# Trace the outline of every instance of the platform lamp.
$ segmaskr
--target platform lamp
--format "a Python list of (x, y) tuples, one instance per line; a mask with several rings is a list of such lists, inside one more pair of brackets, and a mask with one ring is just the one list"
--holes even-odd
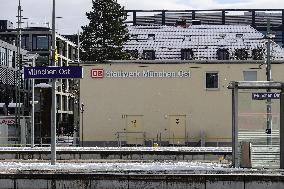
[(26, 20), (27, 26), (26, 24), (27, 29), (29, 26), (28, 19), (30, 18), (24, 17), (23, 16), (22, 20)]

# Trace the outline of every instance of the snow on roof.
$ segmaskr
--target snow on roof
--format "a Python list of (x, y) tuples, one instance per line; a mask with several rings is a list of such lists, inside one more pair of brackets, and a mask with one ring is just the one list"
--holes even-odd
[[(181, 49), (191, 49), (193, 53), (194, 59), (201, 60), (214, 60), (218, 59), (217, 52), (218, 49), (227, 49), (229, 54), (229, 59), (236, 59), (236, 49), (244, 49), (248, 55), (247, 59), (252, 59), (253, 53), (253, 49), (263, 49), (262, 59), (264, 59), (266, 51), (265, 39), (263, 34), (259, 32), (250, 26), (246, 25), (193, 25), (186, 28), (182, 27), (166, 26), (130, 26), (128, 27), (130, 38), (124, 46), (125, 50), (137, 50), (140, 57), (143, 53), (143, 50), (155, 50), (155, 59), (181, 59)], [(279, 60), (284, 59), (284, 51), (280, 46), (273, 42), (271, 46), (272, 52), (272, 60)]]

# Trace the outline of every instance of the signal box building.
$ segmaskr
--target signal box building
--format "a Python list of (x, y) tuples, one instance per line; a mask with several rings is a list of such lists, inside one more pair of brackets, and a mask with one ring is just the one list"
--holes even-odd
[[(231, 81), (266, 81), (266, 52), (264, 36), (249, 26), (207, 26), (201, 25), (187, 28), (157, 26), (153, 27), (129, 27), (131, 38), (125, 45), (125, 49), (132, 53), (133, 60), (117, 61), (109, 61), (104, 63), (88, 62), (81, 64), (84, 69), (84, 78), (80, 83), (80, 99), (84, 106), (84, 111), (81, 111), (80, 140), (86, 146), (149, 145), (156, 143), (167, 146), (172, 145), (208, 146), (231, 145), (231, 126), (232, 118), (231, 105), (232, 101), (231, 92), (227, 87)], [(274, 81), (284, 81), (283, 49), (273, 42), (271, 46), (272, 76)], [(253, 101), (250, 93), (244, 93), (240, 101), (240, 110), (254, 114), (265, 112), (266, 106), (265, 101)], [(265, 123), (256, 120), (246, 123), (252, 127), (256, 126), (265, 131)], [(280, 111), (277, 106), (272, 106), (272, 112), (276, 114)]]

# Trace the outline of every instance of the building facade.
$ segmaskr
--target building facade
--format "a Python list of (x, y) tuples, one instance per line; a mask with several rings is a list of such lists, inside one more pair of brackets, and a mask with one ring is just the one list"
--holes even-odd
[[(73, 135), (74, 133), (75, 127), (78, 127), (78, 111), (79, 105), (77, 106), (79, 100), (78, 91), (78, 86), (79, 84), (77, 80), (69, 79), (58, 79), (56, 95), (57, 99), (57, 119), (58, 123), (57, 128), (58, 134), (65, 135)], [(51, 65), (51, 44), (52, 32), (50, 28), (42, 27), (30, 27), (22, 29), (21, 34), (21, 44), (22, 48), (39, 55), (36, 61), (36, 66), (47, 66)], [(35, 82), (36, 99), (40, 103), (36, 105), (35, 120), (35, 125), (36, 143), (48, 143), (50, 134), (50, 108), (51, 100), (50, 96), (51, 92), (51, 88), (46, 88), (45, 84), (49, 84), (50, 81), (45, 79), (36, 79)], [(57, 60), (57, 66), (69, 66), (69, 63), (77, 60), (77, 46), (67, 39), (57, 33), (56, 32)], [(11, 44), (15, 43), (17, 32), (15, 29), (8, 29), (0, 31), (0, 39), (4, 40)]]
[(28, 52), (20, 48), (20, 62), (17, 61), (18, 50), (17, 47), (1, 40), (0, 41), (0, 131), (0, 137), (1, 135), (0, 143), (5, 145), (6, 144), (19, 144), (26, 141), (26, 137), (28, 125), (27, 126), (26, 118), (28, 121), (30, 114), (30, 103), (29, 103), (31, 95), (31, 82), (27, 80), (24, 80), (19, 76), (23, 74), (20, 64), (25, 64), (24, 59)]
[[(153, 142), (163, 145), (218, 146), (231, 144), (232, 120), (232, 100), (231, 91), (227, 87), (231, 81), (266, 81), (266, 69), (262, 61), (172, 61), (160, 60), (142, 61), (114, 61), (103, 64), (83, 64), (85, 78), (81, 80), (80, 92), (81, 100), (84, 105), (84, 111), (81, 115), (81, 140), (85, 146), (152, 145)], [(245, 129), (254, 127), (265, 133), (266, 125), (265, 119), (266, 101), (252, 100), (252, 91), (244, 91), (240, 93), (239, 125)], [(272, 65), (273, 81), (284, 81), (284, 76), (282, 72), (284, 66), (282, 61)], [(275, 99), (272, 109), (274, 129), (279, 128), (279, 102)]]
[[(284, 77), (282, 73), (284, 56), (284, 51), (280, 46), (250, 26), (230, 25), (194, 25), (189, 27), (159, 26), (132, 26), (128, 28), (130, 37), (123, 48), (131, 54), (133, 60), (111, 61), (104, 63), (83, 63), (85, 78), (80, 81), (80, 100), (84, 105), (84, 109), (81, 113), (80, 139), (84, 146), (106, 146), (135, 145), (150, 146), (154, 143), (167, 146), (179, 145), (202, 146), (208, 146), (231, 145), (232, 121), (232, 99), (231, 92), (227, 87), (231, 81), (265, 81), (267, 77), (266, 62), (273, 62), (272, 69), (272, 81), (283, 81)], [(241, 91), (240, 109), (239, 116), (240, 127), (244, 130), (254, 128), (260, 132), (266, 133), (266, 116), (271, 114), (266, 112), (267, 104), (265, 100), (252, 100), (252, 93), (261, 91)], [(272, 105), (273, 129), (279, 128), (279, 102), (275, 99)], [(269, 58), (267, 58), (267, 48), (270, 48)]]

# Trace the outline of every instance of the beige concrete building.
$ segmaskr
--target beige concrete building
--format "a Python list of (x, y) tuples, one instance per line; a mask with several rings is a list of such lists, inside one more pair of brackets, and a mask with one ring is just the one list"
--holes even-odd
[[(81, 103), (84, 103), (84, 111), (81, 115), (80, 138), (85, 146), (94, 145), (102, 146), (133, 145), (150, 145), (154, 142), (165, 145), (230, 145), (231, 139), (231, 92), (227, 87), (230, 81), (257, 80), (262, 81), (266, 80), (266, 72), (265, 65), (260, 66), (264, 61), (231, 61), (227, 60), (209, 61), (142, 61), (114, 61), (102, 64), (92, 63), (83, 64), (85, 78), (81, 80), (80, 93)], [(240, 112), (250, 112), (257, 115), (266, 111), (266, 101), (254, 101), (251, 97), (251, 91), (244, 91), (240, 98)], [(272, 66), (272, 77), (274, 81), (284, 81), (284, 65), (275, 62)], [(247, 125), (265, 130), (265, 120), (262, 115), (252, 119), (248, 124), (245, 119), (240, 121), (240, 125)], [(276, 99), (272, 110), (275, 115), (279, 112)], [(277, 128), (277, 119), (275, 123)]]

